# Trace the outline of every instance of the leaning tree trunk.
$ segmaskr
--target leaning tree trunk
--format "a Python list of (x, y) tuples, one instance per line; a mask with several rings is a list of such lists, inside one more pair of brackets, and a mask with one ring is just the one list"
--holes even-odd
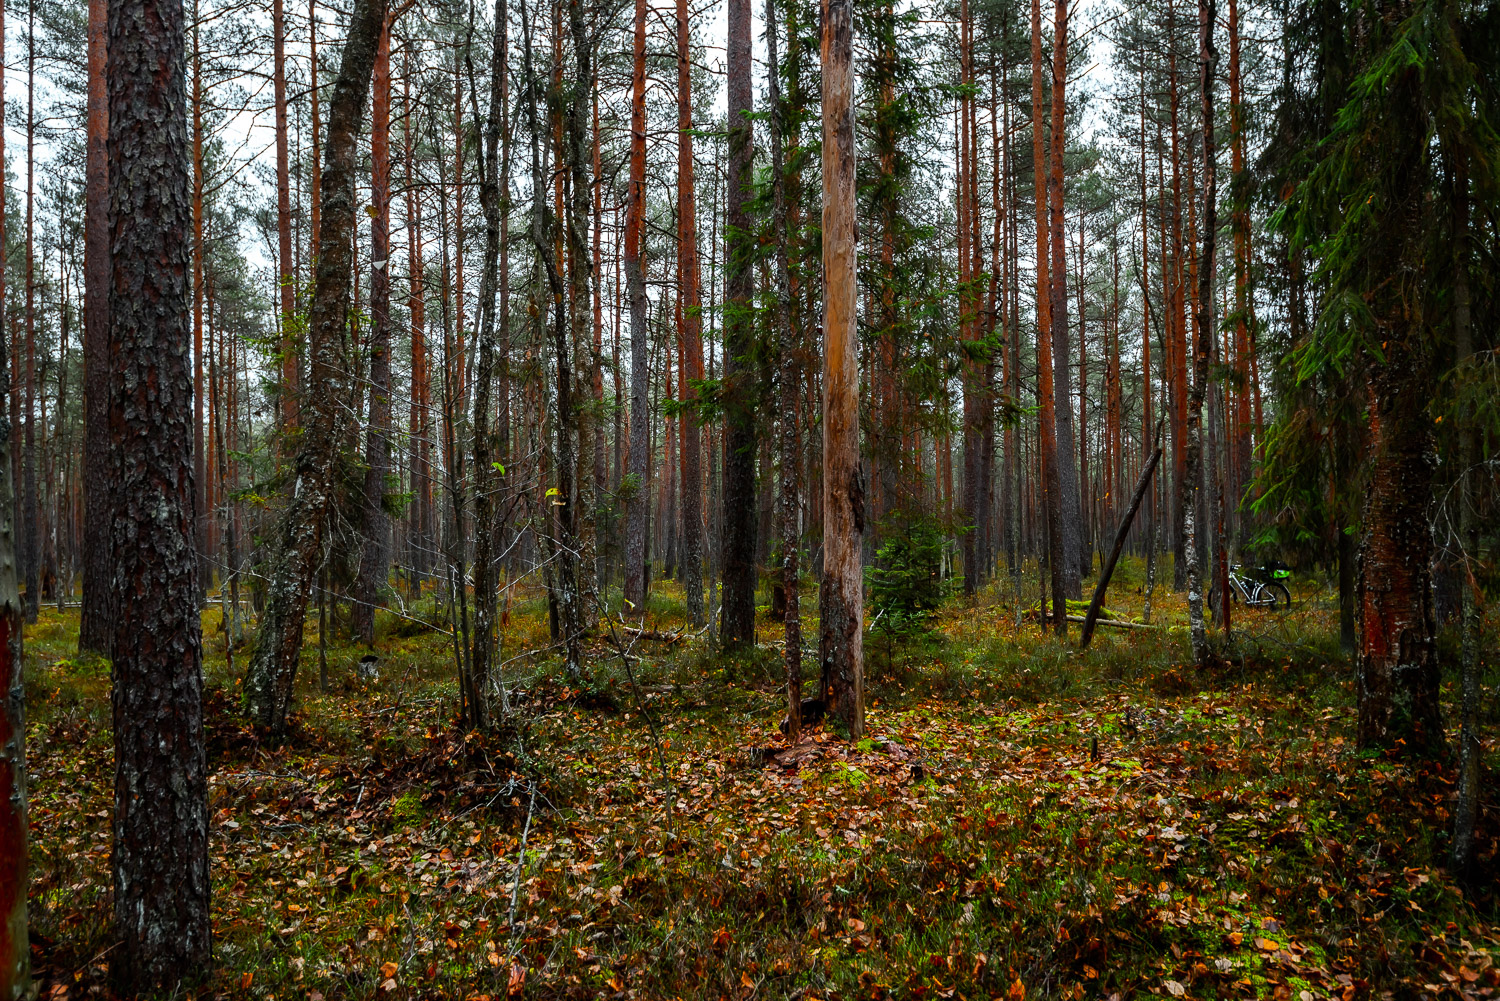
[(271, 536), (266, 603), (244, 685), (246, 709), (259, 729), (278, 737), (284, 734), (298, 662), (309, 595), (318, 565), (326, 522), (334, 502), (340, 407), (343, 397), (343, 346), (353, 265), (354, 185), (360, 132), (381, 30), (386, 16), (387, 0), (356, 0), (330, 107), (321, 186), (321, 221), (309, 331), (311, 371), (299, 447), (291, 477), (291, 491)]
[(864, 492), (859, 450), (859, 384), (856, 326), (856, 293), (855, 151), (853, 93), (853, 0), (826, 0), (822, 35), (823, 101), (823, 250), (825, 305), (824, 314), (823, 447), (824, 557), (820, 595), (822, 676), (829, 710), (845, 724), (852, 739), (864, 735), (864, 683), (862, 654), (863, 598), (861, 555), (864, 515)]
[(113, 251), (109, 309), (110, 540), (113, 564), (112, 614), (129, 627), (114, 630), (112, 654), (115, 789), (113, 843), (115, 947), (109, 970), (121, 994), (167, 989), (201, 973), (210, 961), (207, 769), (203, 727), (201, 644), (195, 518), (189, 271), (191, 205), (186, 120), (184, 17), (181, 0), (115, 0), (110, 4), (108, 49), (110, 244)]

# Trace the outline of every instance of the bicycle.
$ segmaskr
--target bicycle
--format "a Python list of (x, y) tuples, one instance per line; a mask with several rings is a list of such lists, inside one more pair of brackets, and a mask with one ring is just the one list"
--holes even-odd
[[(1283, 581), (1290, 577), (1290, 570), (1281, 564), (1270, 564), (1260, 570), (1265, 579), (1259, 579), (1241, 573), (1242, 567), (1237, 564), (1229, 568), (1230, 599), (1232, 603), (1242, 603), (1249, 607), (1262, 607), (1274, 610), (1283, 610), (1289, 608), (1291, 603), (1290, 593)], [(1220, 605), (1216, 585), (1210, 588), (1208, 595), (1208, 607), (1216, 612)]]

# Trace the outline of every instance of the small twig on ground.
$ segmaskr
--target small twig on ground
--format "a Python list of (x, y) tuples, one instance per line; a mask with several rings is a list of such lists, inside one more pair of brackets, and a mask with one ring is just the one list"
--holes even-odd
[(507, 923), (510, 940), (507, 950), (510, 955), (514, 953), (513, 945), (515, 938), (515, 917), (518, 901), (521, 874), (524, 866), (526, 846), (529, 835), (536, 795), (536, 781), (532, 780), (527, 813), (519, 846)]

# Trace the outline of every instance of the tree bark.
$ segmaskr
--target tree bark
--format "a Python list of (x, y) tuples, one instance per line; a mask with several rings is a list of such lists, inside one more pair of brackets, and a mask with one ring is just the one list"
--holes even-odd
[(334, 502), (335, 472), (339, 442), (339, 419), (344, 392), (343, 352), (353, 261), (354, 200), (353, 179), (357, 161), (357, 142), (388, 0), (356, 0), (330, 107), (324, 158), (320, 241), (309, 329), (311, 368), (306, 420), (292, 474), (290, 494), (272, 532), (266, 605), (244, 685), (246, 708), (258, 728), (277, 738), (285, 734), (308, 600), (320, 556), (327, 518)]
[[(1483, 601), (1477, 579), (1477, 563), (1480, 553), (1480, 521), (1476, 510), (1479, 500), (1473, 484), (1482, 460), (1480, 432), (1470, 406), (1460, 416), (1463, 421), (1460, 456), (1464, 466), (1457, 495), (1459, 510), (1457, 541), (1463, 558), (1464, 574), (1461, 618), (1459, 775), (1449, 867), (1460, 879), (1472, 882), (1476, 874), (1475, 829), (1480, 810), (1483, 752), (1480, 734), (1481, 681), (1480, 676), (1480, 632)], [(1473, 362), (1473, 342), (1470, 279), (1468, 153), (1460, 149), (1454, 158), (1453, 182), (1454, 252), (1453, 306), (1455, 357), (1460, 365)]]
[(277, 267), (281, 366), (281, 384), (280, 388), (282, 431), (297, 427), (299, 411), (299, 380), (298, 347), (291, 335), (296, 306), (295, 286), (296, 278), (292, 247), (289, 154), (289, 130), (286, 88), (284, 0), (273, 0), (273, 74), (276, 162), (278, 257)]
[(646, 594), (646, 535), (650, 504), (648, 484), (650, 462), (649, 447), (649, 382), (646, 316), (647, 302), (641, 252), (645, 194), (645, 80), (646, 0), (636, 0), (634, 27), (629, 180), (624, 251), (630, 318), (631, 363), (629, 477), (630, 481), (626, 503), (626, 531), (623, 599), (634, 608), (643, 610)]
[[(1048, 208), (1048, 174), (1045, 153), (1045, 116), (1040, 0), (1032, 0), (1031, 21), (1033, 161), (1035, 185), (1037, 328), (1036, 334), (1037, 396), (1039, 415), (1039, 452), (1042, 494), (1041, 512), (1044, 521), (1053, 608), (1065, 607), (1064, 551), (1061, 533), (1061, 486), (1058, 468), (1059, 456), (1056, 438), (1056, 405), (1053, 379), (1047, 376), (1053, 371), (1050, 266), (1061, 267), (1062, 261), (1051, 262)], [(1066, 632), (1066, 617), (1055, 616), (1054, 627), (1060, 636)]]
[(88, 28), (88, 109), (85, 171), (84, 268), (84, 520), (82, 601), (79, 629), (79, 649), (106, 654), (111, 648), (113, 619), (108, 604), (111, 571), (107, 485), (109, 455), (107, 386), (109, 377), (108, 330), (109, 249), (107, 152), (108, 108), (105, 71), (108, 0), (90, 0)]
[[(1052, 78), (1052, 111), (1050, 127), (1050, 171), (1048, 177), (1051, 249), (1049, 322), (1051, 327), (1052, 376), (1055, 417), (1055, 467), (1060, 499), (1053, 509), (1059, 514), (1058, 539), (1060, 550), (1054, 555), (1062, 575), (1063, 593), (1057, 605), (1063, 609), (1065, 599), (1081, 600), (1082, 547), (1084, 531), (1073, 423), (1070, 360), (1071, 353), (1067, 300), (1067, 267), (1064, 198), (1065, 109), (1068, 0), (1055, 0)], [(1059, 633), (1065, 631), (1065, 616), (1056, 622)]]
[[(800, 332), (795, 325), (788, 251), (788, 207), (782, 142), (787, 111), (781, 97), (775, 0), (766, 0), (769, 97), (772, 106), (771, 143), (773, 198), (773, 241), (775, 248), (776, 291), (776, 323), (778, 328), (780, 425), (779, 438), (781, 586), (784, 598), (784, 665), (788, 697), (787, 736), (792, 746), (798, 742), (801, 726), (802, 679), (799, 547), (800, 494), (798, 480), (798, 423), (800, 376)], [(685, 0), (679, 0), (679, 10), (685, 10)], [(799, 43), (789, 35), (789, 47)]]
[[(23, 1001), (31, 996), (27, 907), (28, 885), (28, 823), (25, 736), (26, 732), (23, 663), (22, 608), (16, 572), (15, 547), (14, 493), (10, 455), (10, 427), (0, 427), (0, 1001)], [(0, 338), (0, 387), (8, 386), (8, 364), (4, 338)], [(8, 413), (0, 400), (0, 420), (9, 425)], [(0, 13), (0, 37), (3, 37), (3, 13)]]
[(855, 121), (853, 99), (853, 0), (824, 0), (822, 33), (823, 199), (822, 233), (824, 284), (823, 446), (824, 554), (820, 599), (822, 671), (827, 709), (845, 725), (852, 740), (864, 735), (862, 537), (864, 529), (864, 488), (859, 449), (859, 384), (856, 323)]
[(1214, 348), (1215, 310), (1214, 283), (1217, 222), (1214, 128), (1214, 78), (1218, 58), (1213, 35), (1216, 18), (1216, 0), (1199, 0), (1199, 55), (1202, 116), (1203, 196), (1202, 254), (1198, 267), (1198, 309), (1193, 357), (1193, 384), (1189, 395), (1186, 430), (1186, 482), (1184, 502), (1184, 554), (1188, 592), (1190, 640), (1195, 661), (1201, 666), (1208, 666), (1212, 658), (1204, 616), (1204, 599), (1198, 554), (1203, 534), (1198, 522), (1198, 498), (1203, 486), (1203, 409), (1209, 381), (1209, 365)]
[(119, 944), (109, 959), (111, 975), (122, 994), (170, 988), (203, 972), (210, 960), (207, 770), (203, 728), (200, 614), (195, 551), (189, 265), (191, 211), (186, 120), (184, 15), (181, 0), (113, 0), (109, 10), (108, 60), (110, 237), (112, 273), (109, 302), (111, 543), (114, 565), (111, 609), (130, 628), (114, 630), (112, 655), (115, 797), (113, 856), (115, 931)]
[(757, 366), (753, 357), (753, 260), (755, 243), (750, 205), (753, 196), (752, 73), (750, 0), (728, 0), (728, 167), (727, 171), (723, 397), (725, 430), (722, 556), (723, 572), (722, 637), (726, 649), (755, 643), (756, 539)]
[(36, 623), (40, 601), (41, 539), (37, 491), (36, 419), (35, 254), (34, 228), (35, 104), (35, 3), (28, 3), (27, 58), (28, 94), (26, 128), (27, 144), (25, 238), (25, 367), (24, 380), (21, 520), (24, 542), (22, 549), (22, 570), (25, 582), (23, 612), (27, 623)]
[[(480, 201), (485, 220), (485, 247), (482, 263), (478, 321), (479, 359), (474, 388), (473, 419), (475, 482), (475, 556), (474, 569), (475, 613), (470, 659), (477, 699), (469, 721), (480, 729), (488, 726), (492, 718), (496, 679), (492, 678), (497, 597), (496, 529), (495, 518), (497, 494), (503, 483), (502, 461), (493, 458), (497, 454), (504, 456), (504, 447), (491, 423), (490, 410), (497, 351), (495, 340), (501, 233), (502, 198), (499, 170), (501, 115), (504, 107), (507, 13), (504, 0), (497, 0), (491, 53), (489, 106), (483, 120), (483, 142), (478, 148), (480, 172)], [(480, 120), (476, 94), (475, 118)], [(469, 66), (473, 96), (473, 66)]]
[(382, 25), (372, 77), (371, 144), (371, 241), (369, 403), (361, 518), (361, 550), (353, 606), (354, 633), (365, 646), (373, 646), (375, 610), (388, 583), (390, 526), (383, 502), (391, 463), (391, 432), (390, 215), (390, 110), (391, 88), (390, 45), (391, 19), (387, 16)]
[(679, 393), (684, 403), (681, 420), (681, 498), (683, 517), (682, 581), (688, 610), (695, 627), (706, 621), (703, 600), (703, 543), (701, 434), (697, 409), (698, 384), (703, 379), (702, 316), (696, 209), (691, 77), (690, 21), (687, 0), (677, 0), (678, 90), (678, 249), (683, 319), (681, 330), (683, 368)]

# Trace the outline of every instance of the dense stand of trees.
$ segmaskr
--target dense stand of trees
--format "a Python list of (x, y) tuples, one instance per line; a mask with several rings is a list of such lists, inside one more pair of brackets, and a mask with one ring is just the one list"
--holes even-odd
[[(1190, 606), (1192, 655), (1211, 662), (1233, 635), (1228, 565), (1276, 557), (1333, 573), (1357, 673), (1362, 741), (1434, 753), (1444, 745), (1435, 630), (1450, 613), (1462, 626), (1462, 788), (1476, 788), (1480, 557), (1495, 544), (1497, 154), (1495, 10), (1457, 0), (1329, 0), (1297, 5), (1165, 0), (1078, 15), (1067, 0), (943, 0), (913, 7), (882, 0), (729, 0), (722, 60), (704, 8), (596, 2), (403, 5), (367, 0), (228, 11), (208, 0), (28, 4), (12, 32), (9, 186), (0, 193), (0, 340), (8, 361), (0, 549), (0, 697), (14, 690), (16, 615), (81, 602), (81, 647), (114, 656), (119, 763), (116, 871), (124, 982), (166, 983), (207, 961), (198, 604), (222, 605), (222, 644), (255, 725), (277, 740), (293, 711), (305, 615), (378, 648), (384, 610), (451, 633), (463, 726), (484, 729), (509, 710), (502, 607), (520, 586), (545, 592), (560, 670), (586, 684), (585, 647), (603, 619), (641, 618), (664, 579), (681, 588), (691, 618), (728, 651), (757, 642), (757, 600), (771, 603), (784, 637), (792, 735), (799, 730), (804, 613), (820, 615), (818, 695), (853, 736), (863, 729), (864, 570), (920, 530), (942, 538), (939, 574), (1036, 610), (1059, 635), (1105, 540), (1145, 555), (1148, 618), (1165, 554)], [(19, 756), (5, 744), (0, 790), (25, 787)], [(5, 702), (0, 737), (18, 732), (21, 707)], [(1155, 477), (1141, 477), (1159, 439), (1165, 456)], [(171, 830), (150, 814), (175, 795)], [(18, 829), (5, 794), (0, 839)]]

